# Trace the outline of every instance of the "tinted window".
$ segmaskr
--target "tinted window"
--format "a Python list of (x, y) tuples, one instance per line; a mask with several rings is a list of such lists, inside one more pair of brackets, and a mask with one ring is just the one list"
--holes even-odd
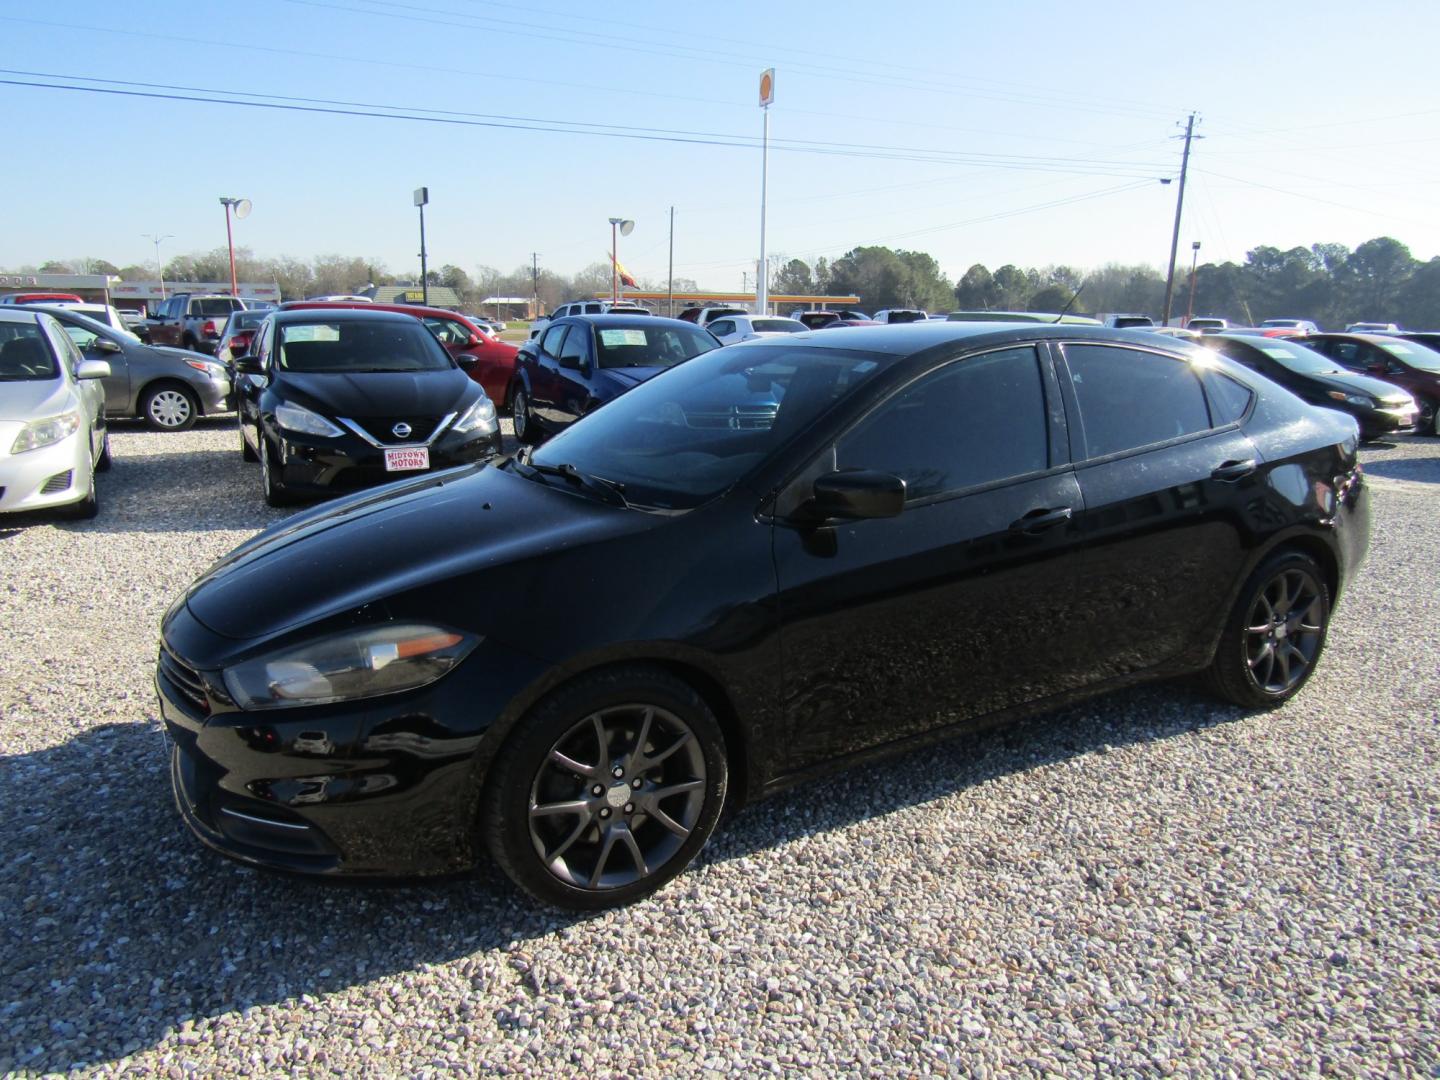
[(0, 382), (47, 380), (58, 377), (59, 372), (50, 349), (46, 344), (37, 325), (32, 323), (17, 324), (0, 322)]
[(725, 319), (721, 319), (711, 323), (709, 327), (710, 331), (717, 337), (735, 333), (736, 325), (733, 320)]
[(1040, 372), (1034, 348), (1006, 349), (963, 360), (930, 374), (893, 396), (840, 440), (837, 446), (837, 467), (877, 470), (898, 475), (907, 482), (908, 498), (915, 499), (1040, 471), (1048, 466), (1047, 424)]
[(629, 327), (597, 327), (598, 361), (601, 368), (630, 367), (669, 367), (719, 346), (710, 333), (685, 325), (657, 325)]
[(445, 345), (463, 346), (468, 344), (473, 333), (459, 321), (434, 317), (425, 317), (422, 321), (436, 336)]
[(1140, 350), (1094, 345), (1067, 345), (1064, 350), (1079, 407), (1083, 445), (1080, 458), (1099, 457), (1203, 431), (1210, 426), (1204, 394), (1197, 376), (1187, 361)]
[(766, 333), (781, 332), (790, 333), (803, 332), (806, 328), (804, 324), (792, 319), (780, 318), (758, 318), (751, 320), (751, 328), (758, 333)]
[(191, 313), (205, 317), (228, 317), (231, 312), (244, 308), (240, 300), (233, 298), (209, 298), (191, 302)]
[(281, 326), (279, 336), (279, 367), (295, 372), (397, 372), (450, 369), (454, 365), (433, 336), (416, 320), (388, 321), (351, 321), (294, 323)]
[(568, 328), (568, 324), (550, 327), (546, 332), (541, 343), (541, 350), (552, 356), (557, 356), (561, 341), (565, 332)]
[(1250, 389), (1231, 377), (1217, 371), (1210, 371), (1205, 375), (1210, 390), (1212, 411), (1214, 415), (1214, 422), (1217, 426), (1237, 422), (1248, 410), (1252, 394)]
[(1388, 340), (1381, 343), (1379, 347), (1393, 356), (1401, 358), (1411, 366), (1430, 372), (1440, 372), (1440, 354), (1425, 346), (1398, 340)]
[(572, 359), (583, 365), (589, 360), (588, 335), (585, 327), (577, 325), (571, 328), (570, 332), (564, 341), (561, 351), (558, 355), (558, 359)]

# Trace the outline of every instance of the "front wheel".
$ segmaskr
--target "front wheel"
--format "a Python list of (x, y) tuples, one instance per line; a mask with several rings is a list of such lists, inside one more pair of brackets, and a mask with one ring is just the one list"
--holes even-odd
[(512, 421), (515, 437), (520, 444), (533, 444), (537, 441), (536, 433), (529, 410), (528, 395), (523, 386), (517, 386), (511, 394), (512, 412)]
[(1433, 400), (1422, 398), (1419, 402), (1419, 419), (1418, 430), (1423, 433), (1435, 435), (1440, 435), (1440, 404)]
[(110, 446), (108, 440), (108, 429), (102, 437), (102, 443), (100, 452), (95, 464), (95, 472), (106, 472), (111, 469), (113, 462)]
[(1249, 708), (1274, 707), (1295, 696), (1313, 672), (1325, 645), (1330, 611), (1330, 597), (1322, 572), (1314, 559), (1298, 551), (1282, 551), (1263, 562), (1248, 579), (1227, 621), (1207, 678), (1213, 691), (1228, 701)]
[(166, 431), (182, 431), (192, 427), (198, 415), (198, 405), (194, 396), (189, 390), (177, 385), (164, 385), (148, 391), (142, 403), (141, 412), (147, 423), (152, 429)]
[(289, 492), (285, 490), (277, 475), (279, 467), (262, 431), (261, 436), (261, 449), (259, 453), (262, 475), (262, 489), (266, 504), (276, 508), (290, 506), (295, 502), (295, 497)]
[(252, 463), (259, 460), (259, 456), (256, 452), (249, 444), (246, 438), (243, 425), (239, 425), (239, 434), (240, 450), (243, 462)]
[(712, 833), (725, 799), (728, 773), (724, 737), (711, 710), (694, 688), (661, 670), (632, 666), (588, 675), (552, 694), (523, 719), (496, 756), (482, 803), (480, 827), (493, 856), (514, 882), (541, 901), (563, 908), (592, 910), (625, 904), (651, 894), (686, 868)]

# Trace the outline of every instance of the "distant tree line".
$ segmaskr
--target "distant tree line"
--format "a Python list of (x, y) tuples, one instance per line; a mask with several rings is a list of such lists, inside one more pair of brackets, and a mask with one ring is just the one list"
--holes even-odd
[[(1008, 263), (993, 271), (976, 262), (953, 284), (930, 254), (863, 245), (832, 261), (821, 257), (812, 262), (780, 255), (769, 260), (771, 294), (856, 295), (863, 311), (906, 306), (936, 312), (958, 309), (1061, 311), (1075, 297), (1072, 312), (1141, 312), (1160, 318), (1166, 281), (1162, 270), (1146, 264), (1107, 264), (1089, 271), (1064, 265), (1024, 268)], [(1248, 252), (1244, 262), (1204, 263), (1195, 272), (1194, 314), (1221, 315), (1239, 323), (1256, 323), (1271, 317), (1312, 318), (1328, 328), (1362, 320), (1398, 323), (1411, 328), (1440, 328), (1440, 256), (1423, 263), (1395, 238), (1377, 237), (1354, 248), (1324, 243), (1284, 250), (1263, 245)], [(525, 264), (508, 273), (482, 265), (472, 274), (450, 263), (428, 273), (430, 283), (454, 288), (464, 304), (476, 305), (487, 296), (538, 297), (545, 311), (576, 297), (605, 293), (612, 283), (609, 262), (599, 261), (570, 276)], [(318, 294), (358, 292), (370, 285), (419, 283), (392, 273), (378, 260), (339, 255), (261, 259), (244, 247), (236, 249), (237, 276), (243, 280), (277, 283), (286, 299)], [(165, 267), (166, 280), (226, 280), (229, 276), (228, 252), (220, 247), (208, 253), (176, 256)], [(102, 259), (80, 259), (16, 268), (13, 273), (110, 273), (131, 281), (154, 278), (154, 266), (117, 266)], [(1189, 303), (1190, 274), (1187, 266), (1177, 269), (1171, 317), (1183, 316)], [(699, 291), (694, 279), (676, 278), (675, 292)], [(639, 286), (646, 291), (664, 291), (667, 283), (644, 279)]]

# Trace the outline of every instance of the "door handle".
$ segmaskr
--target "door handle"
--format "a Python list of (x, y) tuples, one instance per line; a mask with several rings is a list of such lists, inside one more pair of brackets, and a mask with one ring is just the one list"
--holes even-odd
[(1223, 482), (1234, 482), (1255, 472), (1257, 467), (1254, 459), (1247, 459), (1243, 460), (1229, 460), (1216, 467), (1211, 474), (1212, 479)]
[(1060, 508), (1041, 508), (1031, 511), (1009, 525), (1011, 533), (1036, 534), (1068, 521), (1072, 518), (1074, 508), (1068, 507)]

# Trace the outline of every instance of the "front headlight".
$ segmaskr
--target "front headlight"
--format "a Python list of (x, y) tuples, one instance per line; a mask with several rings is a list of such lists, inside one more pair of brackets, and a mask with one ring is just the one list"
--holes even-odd
[(433, 625), (397, 624), (337, 634), (225, 669), (224, 682), (233, 700), (245, 710), (291, 708), (380, 696), (414, 689), (438, 680), (460, 662), (481, 639)]
[(1372, 398), (1363, 395), (1351, 394), (1334, 390), (1327, 392), (1329, 397), (1338, 401), (1343, 401), (1361, 407), (1374, 407), (1376, 403)]
[(191, 367), (204, 373), (212, 379), (223, 379), (228, 377), (228, 371), (223, 365), (214, 362), (191, 360), (186, 359), (186, 364)]
[(19, 454), (52, 445), (75, 433), (81, 425), (82, 415), (77, 408), (53, 417), (29, 422), (18, 434), (10, 450), (11, 455)]
[(477, 430), (488, 434), (497, 430), (497, 415), (492, 400), (483, 395), (455, 421), (452, 430), (459, 433), (466, 433)]
[(304, 434), (332, 437), (342, 435), (341, 430), (322, 416), (301, 406), (282, 401), (276, 408), (274, 413), (277, 424), (283, 429)]

